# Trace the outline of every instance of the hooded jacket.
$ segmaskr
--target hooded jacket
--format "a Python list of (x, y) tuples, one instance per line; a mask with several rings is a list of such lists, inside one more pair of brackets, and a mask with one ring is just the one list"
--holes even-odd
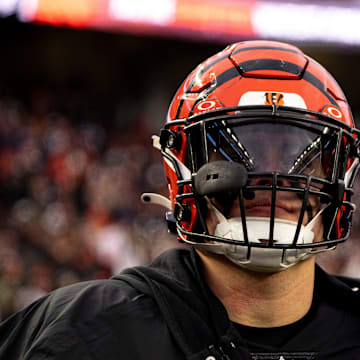
[[(286, 359), (287, 350), (277, 354), (286, 354), (275, 357), (264, 357), (259, 353), (253, 354), (228, 317), (225, 309), (221, 303), (212, 293), (202, 279), (200, 259), (193, 249), (173, 249), (162, 254), (149, 267), (136, 267), (128, 269), (119, 275), (107, 280), (97, 280), (79, 283), (56, 290), (7, 319), (0, 327), (0, 360), (22, 359), (31, 360), (53, 359), (70, 360), (102, 360), (129, 359), (133, 360), (170, 359), (208, 360), (253, 359)], [(336, 336), (345, 337), (334, 347), (333, 334), (320, 337), (314, 349), (308, 332), (303, 332), (291, 346), (294, 351), (289, 359), (328, 359), (329, 352), (343, 354), (347, 352), (349, 357), (331, 357), (331, 359), (360, 358), (360, 329), (359, 294), (360, 280), (330, 276), (317, 267), (316, 274), (316, 286), (325, 299), (330, 296), (331, 300), (328, 306), (331, 311), (338, 311), (338, 306), (345, 315), (341, 317), (341, 325), (351, 317), (351, 326), (342, 327)], [(296, 346), (305, 342), (310, 342), (306, 352)], [(326, 335), (326, 324), (320, 323), (325, 326), (323, 331)]]

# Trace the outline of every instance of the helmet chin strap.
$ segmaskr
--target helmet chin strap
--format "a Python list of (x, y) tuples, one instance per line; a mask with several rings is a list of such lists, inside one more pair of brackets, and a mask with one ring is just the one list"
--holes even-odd
[[(197, 248), (220, 254), (222, 254), (235, 264), (254, 271), (269, 272), (275, 272), (284, 270), (294, 265), (300, 261), (307, 259), (315, 253), (312, 249), (285, 249), (265, 248), (252, 246), (228, 244), (216, 242), (210, 243), (194, 244)], [(215, 215), (217, 219), (218, 223), (215, 228), (215, 236), (244, 242), (244, 236), (241, 218), (237, 217), (228, 219), (207, 199), (208, 205)], [(247, 230), (249, 243), (262, 243), (269, 239), (270, 227), (270, 218), (264, 217), (246, 217)], [(292, 221), (280, 219), (274, 219), (274, 229), (273, 238), (275, 244), (290, 244), (293, 242), (298, 224)], [(307, 225), (301, 225), (297, 242), (298, 244), (313, 243), (315, 236), (313, 228), (322, 213), (326, 207), (323, 207)]]

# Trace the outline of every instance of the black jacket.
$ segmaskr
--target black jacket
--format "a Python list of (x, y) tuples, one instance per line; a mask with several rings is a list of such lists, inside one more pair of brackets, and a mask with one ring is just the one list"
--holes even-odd
[[(0, 326), (0, 360), (24, 359), (105, 360), (125, 359), (138, 360), (164, 359), (168, 360), (187, 359), (195, 360), (264, 359), (271, 358), (252, 354), (247, 345), (228, 318), (225, 308), (206, 286), (202, 279), (200, 262), (194, 250), (178, 249), (168, 251), (157, 258), (151, 266), (131, 268), (108, 280), (99, 280), (80, 283), (58, 289), (12, 316)], [(349, 334), (340, 335), (350, 339), (332, 339), (342, 343), (332, 352), (339, 353), (349, 351), (349, 359), (360, 358), (360, 332), (359, 291), (355, 291), (360, 285), (358, 280), (330, 276), (317, 267), (316, 278), (317, 286), (323, 295), (331, 297), (331, 302), (351, 315), (351, 321), (355, 324)], [(325, 342), (316, 349), (311, 349), (311, 339), (307, 354), (296, 359), (343, 359), (343, 357), (328, 357), (327, 352), (329, 348), (327, 337)], [(301, 338), (301, 344), (306, 340)], [(295, 344), (293, 350), (297, 350)]]

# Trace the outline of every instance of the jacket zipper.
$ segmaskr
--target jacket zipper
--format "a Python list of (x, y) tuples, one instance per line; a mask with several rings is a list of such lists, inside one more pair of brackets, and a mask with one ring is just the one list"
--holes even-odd
[(209, 347), (210, 353), (214, 355), (214, 359), (211, 359), (211, 357), (208, 357), (207, 360), (231, 360), (229, 356), (224, 352), (221, 346), (220, 345), (217, 349), (214, 345), (210, 345)]

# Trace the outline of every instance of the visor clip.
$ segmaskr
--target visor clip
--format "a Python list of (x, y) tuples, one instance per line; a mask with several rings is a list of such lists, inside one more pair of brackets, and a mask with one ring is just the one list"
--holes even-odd
[(178, 221), (190, 222), (191, 218), (191, 211), (189, 205), (184, 205), (177, 203), (175, 203), (174, 208), (174, 218)]
[(276, 116), (278, 112), (278, 107), (274, 102), (272, 105), (272, 116)]
[(173, 211), (172, 210), (168, 210), (166, 213), (165, 217), (168, 228), (168, 232), (170, 233), (177, 234), (176, 223), (176, 222)]
[(162, 129), (160, 132), (160, 144), (162, 148), (166, 148), (179, 150), (181, 146), (181, 134), (177, 132), (167, 129)]

